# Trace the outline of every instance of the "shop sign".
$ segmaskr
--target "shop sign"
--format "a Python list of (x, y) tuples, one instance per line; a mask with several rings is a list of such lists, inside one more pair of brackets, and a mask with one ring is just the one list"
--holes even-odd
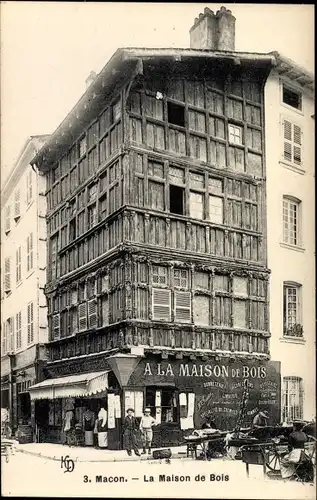
[(162, 376), (194, 377), (202, 377), (206, 378), (210, 377), (223, 378), (229, 378), (230, 376), (233, 378), (252, 378), (265, 379), (267, 376), (267, 368), (264, 366), (251, 366), (243, 365), (240, 367), (231, 367), (227, 365), (219, 364), (197, 364), (181, 363), (177, 367), (170, 363), (159, 363), (152, 365), (148, 362), (147, 362), (144, 369), (144, 376), (154, 376), (152, 375)]
[(268, 410), (270, 417), (270, 423), (274, 424), (279, 423), (280, 417), (281, 390), (280, 369), (280, 363), (273, 361), (232, 359), (217, 361), (213, 358), (203, 361), (163, 360), (148, 355), (136, 368), (129, 380), (129, 387), (156, 386), (174, 386), (176, 391), (195, 394), (195, 410), (194, 415), (195, 427), (199, 428), (206, 419), (211, 416), (221, 428), (233, 429), (238, 419), (246, 382), (247, 380), (248, 394), (244, 423), (249, 426), (254, 416), (260, 410)]

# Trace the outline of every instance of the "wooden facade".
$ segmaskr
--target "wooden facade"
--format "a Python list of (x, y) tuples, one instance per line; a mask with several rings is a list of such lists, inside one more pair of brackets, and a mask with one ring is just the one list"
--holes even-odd
[[(187, 397), (192, 409), (197, 388), (203, 384), (209, 395), (211, 381), (186, 376), (180, 385), (186, 394), (180, 394), (177, 376), (164, 388), (164, 377), (156, 388), (157, 378), (147, 377), (147, 360), (159, 367), (162, 363), (177, 367), (180, 362), (212, 366), (220, 361), (228, 371), (234, 359), (241, 363), (240, 378), (245, 366), (261, 366), (269, 361), (269, 291), (266, 244), (266, 179), (264, 133), (264, 84), (271, 65), (268, 58), (246, 55), (244, 60), (218, 54), (213, 59), (203, 53), (185, 50), (186, 56), (165, 56), (159, 52), (147, 57), (142, 49), (136, 58), (129, 52), (123, 54), (121, 63), (113, 66), (109, 78), (117, 80), (107, 86), (102, 72), (92, 91), (87, 93), (57, 132), (49, 147), (39, 154), (35, 162), (47, 176), (48, 275), (46, 290), (49, 313), (49, 361), (46, 367), (46, 377), (57, 377), (94, 370), (111, 369), (119, 381), (122, 416), (129, 405), (136, 405), (140, 414), (144, 405), (150, 405), (161, 424), (156, 432), (156, 445), (176, 444), (183, 432), (180, 408)], [(265, 402), (262, 396), (261, 375), (252, 401), (260, 408)], [(219, 422), (225, 421), (230, 408), (219, 402)], [(120, 371), (125, 372), (130, 362), (135, 370), (123, 383)], [(221, 389), (228, 393), (228, 381), (224, 380)], [(145, 372), (136, 376), (138, 362)], [(196, 422), (200, 409), (195, 407)], [(236, 386), (243, 391), (243, 381)], [(219, 400), (226, 401), (225, 393)]]
[[(215, 69), (189, 63), (176, 72), (167, 64), (155, 62), (151, 65), (144, 64), (143, 75), (129, 81), (80, 133), (68, 151), (49, 169), (47, 197), (48, 202), (49, 268), (47, 291), (49, 310), (51, 356), (54, 360), (116, 348), (129, 348), (132, 344), (150, 348), (189, 348), (195, 350), (242, 352), (269, 355), (268, 274), (266, 267), (265, 180), (263, 89), (266, 71), (255, 66), (243, 67), (228, 64)], [(170, 291), (170, 315), (157, 321), (153, 315), (153, 296), (160, 287), (153, 283), (153, 269), (166, 269), (167, 281), (163, 286)], [(187, 277), (186, 289), (175, 286), (174, 273), (183, 268)], [(188, 315), (184, 319), (175, 314), (177, 300), (187, 300)]]

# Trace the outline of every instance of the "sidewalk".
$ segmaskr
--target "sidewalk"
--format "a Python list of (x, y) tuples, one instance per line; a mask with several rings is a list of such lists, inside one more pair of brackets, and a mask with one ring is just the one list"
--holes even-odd
[[(147, 454), (139, 456), (141, 457), (135, 455), (129, 456), (125, 450), (116, 450), (98, 449), (87, 447), (72, 447), (62, 444), (40, 443), (20, 444), (15, 441), (14, 446), (16, 452), (18, 452), (40, 457), (51, 460), (60, 461), (62, 456), (67, 456), (78, 462), (109, 462), (136, 461), (153, 460), (153, 456)], [(182, 459), (186, 458), (186, 446), (180, 446), (178, 447), (170, 447), (172, 454), (172, 459)]]

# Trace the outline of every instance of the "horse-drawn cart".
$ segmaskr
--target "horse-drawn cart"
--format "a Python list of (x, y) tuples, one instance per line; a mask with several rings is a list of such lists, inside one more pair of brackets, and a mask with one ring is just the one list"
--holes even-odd
[[(248, 434), (243, 437), (234, 437), (229, 441), (229, 445), (239, 448), (242, 460), (246, 466), (246, 472), (249, 477), (249, 464), (262, 465), (264, 476), (281, 478), (281, 461), (288, 452), (288, 438), (293, 429), (290, 425), (285, 427), (279, 426), (275, 427), (268, 427), (253, 429)], [(308, 435), (308, 440), (303, 451), (303, 456), (305, 460), (307, 469), (313, 470), (316, 463), (316, 437)]]

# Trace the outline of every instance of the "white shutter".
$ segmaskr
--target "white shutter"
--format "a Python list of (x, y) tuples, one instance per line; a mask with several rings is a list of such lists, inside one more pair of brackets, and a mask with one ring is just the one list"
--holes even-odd
[(18, 284), (21, 280), (21, 247), (20, 245), (16, 251), (16, 281)]
[(15, 219), (19, 218), (21, 214), (20, 211), (20, 191), (19, 189), (15, 191), (15, 202), (14, 217)]
[(292, 125), (290, 121), (284, 120), (284, 159), (291, 162), (292, 160)]
[(21, 310), (20, 312), (16, 314), (16, 348), (19, 349), (22, 347), (21, 326), (22, 328), (21, 315)]
[(294, 124), (287, 120), (284, 120), (283, 125), (284, 147), (284, 159), (297, 165), (301, 165), (302, 161), (302, 140), (301, 142), (302, 131), (300, 126)]
[(78, 323), (79, 331), (82, 331), (87, 329), (87, 304), (85, 303), (80, 303), (78, 307)]
[(6, 352), (6, 326), (5, 322), (3, 322), (2, 327), (1, 335), (2, 341), (2, 354), (4, 355)]
[(27, 340), (28, 344), (32, 343), (34, 339), (34, 333), (33, 328), (34, 330), (33, 323), (33, 302), (32, 302), (28, 304), (27, 309), (27, 321), (28, 325), (27, 334)]
[(89, 328), (96, 328), (97, 326), (97, 303), (95, 299), (93, 299), (88, 301), (88, 322)]
[(171, 321), (171, 290), (154, 288), (153, 289), (152, 299), (153, 317), (154, 320), (162, 320)]
[(8, 347), (8, 351), (12, 352), (14, 349), (14, 332), (13, 317), (12, 317), (8, 319), (7, 324), (8, 329), (7, 336)]
[(294, 137), (293, 142), (294, 140), (293, 158), (293, 162), (297, 165), (301, 165), (302, 161), (301, 142), (301, 133), (302, 135), (301, 129), (298, 125), (294, 125)]
[(191, 292), (175, 291), (175, 296), (174, 294), (175, 300), (174, 308), (175, 314), (175, 321), (184, 322), (191, 322)]
[(11, 289), (11, 261), (10, 257), (6, 257), (8, 258), (5, 258), (5, 265), (4, 284), (4, 290), (5, 292), (9, 292)]
[(53, 334), (53, 338), (56, 339), (60, 338), (60, 314), (54, 314), (52, 318), (52, 324)]

